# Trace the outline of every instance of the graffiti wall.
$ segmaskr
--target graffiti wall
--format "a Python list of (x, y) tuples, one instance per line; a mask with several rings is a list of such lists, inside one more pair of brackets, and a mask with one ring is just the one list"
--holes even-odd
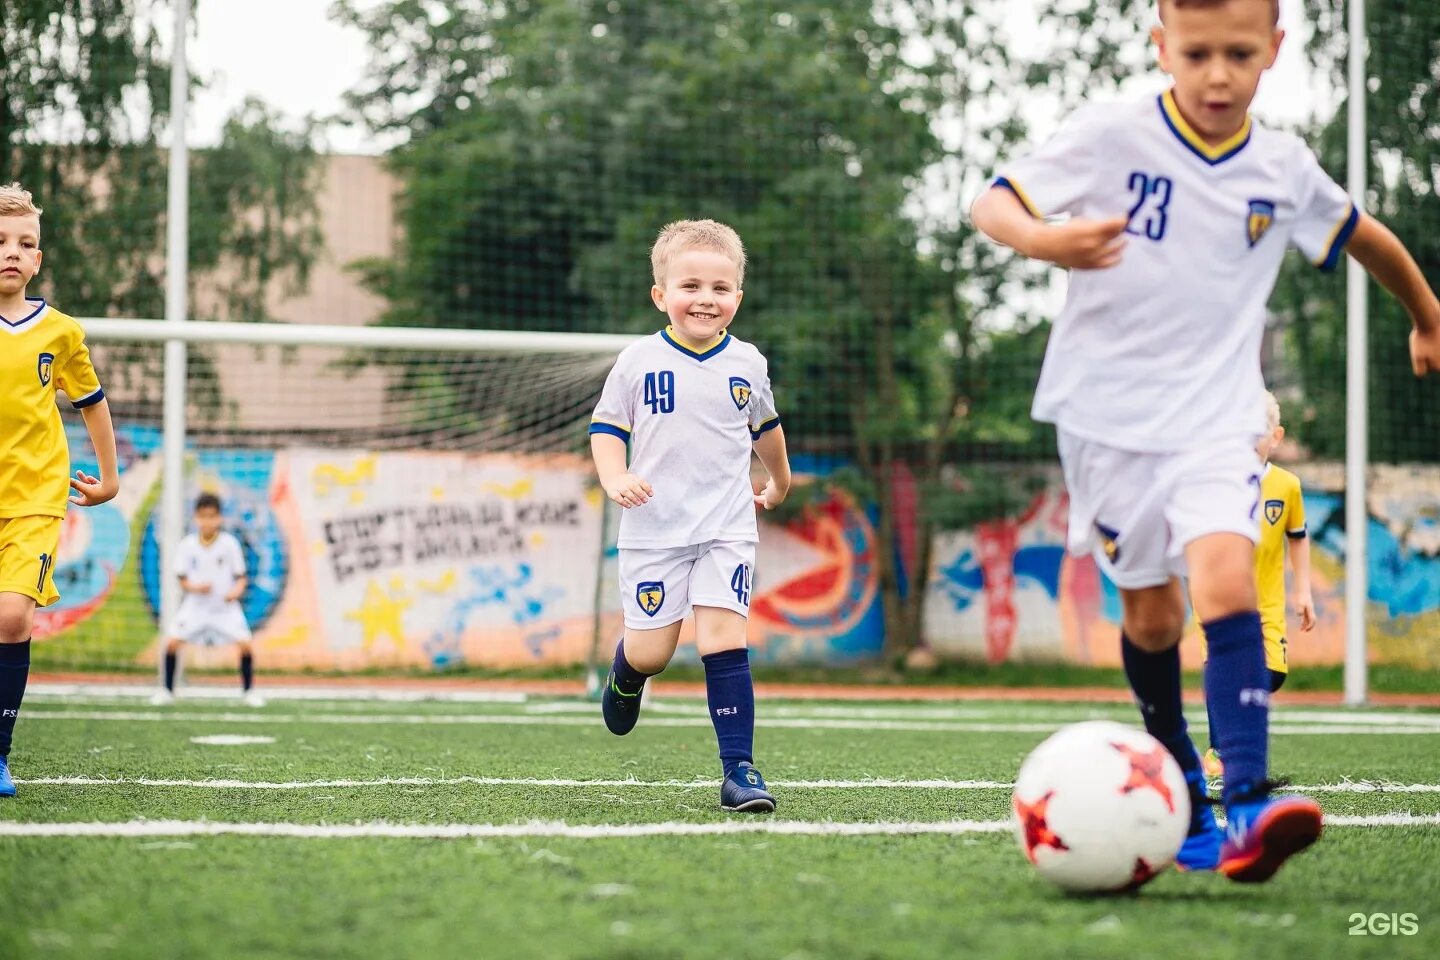
[[(437, 669), (464, 664), (496, 668), (584, 661), (598, 635), (607, 647), (621, 629), (612, 533), (606, 536), (603, 498), (593, 486), (589, 461), (576, 457), (305, 449), (250, 451), (194, 450), (187, 474), (187, 500), (203, 490), (221, 496), (227, 525), (243, 544), (251, 581), (243, 603), (264, 668), (348, 671), (395, 667)], [(39, 661), (51, 665), (153, 664), (160, 627), (157, 616), (162, 578), (158, 531), (159, 433), (139, 428), (122, 436), (122, 496), (95, 510), (71, 510), (65, 529), (57, 577), (64, 599), (38, 617)], [(869, 515), (837, 493), (801, 523), (763, 527), (750, 628), (757, 658), (821, 662), (871, 657), (882, 645), (873, 529)], [(199, 648), (189, 661), (205, 667), (229, 665), (234, 651)], [(83, 436), (75, 436), (71, 449), (87, 449)]]
[[(998, 517), (971, 530), (939, 534), (926, 599), (928, 641), (940, 652), (997, 662), (1008, 660), (1066, 660), (1074, 663), (1113, 666), (1119, 665), (1119, 594), (1089, 557), (1069, 557), (1064, 551), (1067, 503), (1058, 475), (1015, 517)], [(1368, 556), (1370, 647), (1373, 661), (1440, 668), (1440, 469), (1375, 468), (1369, 502)], [(1305, 507), (1312, 540), (1312, 588), (1319, 622), (1313, 631), (1304, 634), (1292, 614), (1289, 626), (1289, 654), (1292, 664), (1336, 664), (1344, 661), (1344, 565), (1346, 544), (1341, 469), (1331, 465), (1293, 466), (1305, 487)], [(1193, 637), (1181, 649), (1190, 665), (1199, 666)]]

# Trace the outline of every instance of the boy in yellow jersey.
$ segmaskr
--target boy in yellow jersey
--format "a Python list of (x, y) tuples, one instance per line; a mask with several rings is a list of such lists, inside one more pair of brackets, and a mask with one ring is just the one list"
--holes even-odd
[[(1267, 431), (1257, 444), (1256, 451), (1265, 465), (1261, 474), (1259, 510), (1260, 536), (1255, 549), (1255, 568), (1258, 599), (1264, 637), (1265, 657), (1272, 693), (1280, 689), (1288, 675), (1284, 560), (1288, 549), (1295, 581), (1295, 602), (1303, 633), (1311, 631), (1315, 626), (1314, 605), (1310, 579), (1310, 552), (1300, 480), (1296, 475), (1271, 463), (1269, 457), (1285, 436), (1279, 403), (1268, 390), (1265, 395)], [(1223, 766), (1213, 745), (1203, 756), (1202, 763), (1207, 777), (1223, 777)], [(1202, 657), (1207, 651), (1203, 626), (1200, 635)]]
[[(25, 291), (41, 267), (40, 210), (19, 183), (0, 187), (0, 339), (6, 348), (0, 352), (0, 797), (15, 795), (16, 789), (8, 767), (8, 756), (28, 674), (33, 610), (59, 600), (53, 580), (56, 553), (67, 502), (90, 507), (113, 499), (119, 488), (115, 439), (110, 414), (78, 323)], [(100, 478), (78, 471), (70, 478), (67, 441), (55, 398), (59, 389), (82, 414), (99, 466)]]

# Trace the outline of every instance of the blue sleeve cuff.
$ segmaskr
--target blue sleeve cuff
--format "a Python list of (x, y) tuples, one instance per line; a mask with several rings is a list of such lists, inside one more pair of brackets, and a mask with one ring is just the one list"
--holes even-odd
[(94, 405), (105, 399), (103, 388), (99, 388), (91, 394), (76, 400), (72, 401), (72, 408), (79, 410)]
[(1007, 190), (1014, 195), (1031, 215), (1037, 219), (1044, 219), (1041, 213), (1026, 193), (1020, 186), (1004, 176), (998, 178), (993, 182), (993, 187)]
[(628, 443), (631, 435), (630, 431), (612, 424), (601, 422), (592, 422), (589, 427), (588, 434), (593, 435), (599, 434), (615, 436)]
[(761, 423), (759, 427), (751, 430), (752, 440), (757, 440), (765, 433), (781, 425), (780, 417), (778, 415), (768, 420)]
[(1331, 272), (1335, 270), (1340, 260), (1341, 255), (1358, 225), (1359, 217), (1359, 209), (1352, 205), (1349, 215), (1341, 225), (1324, 257), (1317, 265), (1322, 272)]
[(1305, 539), (1308, 535), (1308, 527), (1303, 527), (1296, 531), (1287, 531), (1286, 534), (1289, 539), (1298, 540)]

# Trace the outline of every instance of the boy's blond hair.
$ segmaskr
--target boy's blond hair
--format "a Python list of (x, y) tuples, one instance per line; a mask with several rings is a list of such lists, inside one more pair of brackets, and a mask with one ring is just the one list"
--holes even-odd
[(38, 219), (43, 212), (34, 202), (32, 194), (28, 191), (18, 182), (13, 182), (7, 185), (0, 185), (0, 216), (34, 216)]
[[(1179, 9), (1196, 9), (1215, 8), (1223, 6), (1231, 0), (1159, 0), (1158, 5), (1159, 17), (1163, 24), (1167, 7), (1171, 7)], [(1275, 24), (1278, 26), (1280, 18), (1280, 0), (1270, 0)]]
[(655, 285), (663, 287), (670, 262), (679, 254), (689, 249), (699, 249), (717, 252), (731, 259), (737, 266), (737, 285), (743, 286), (746, 258), (743, 242), (733, 228), (712, 219), (676, 221), (666, 225), (660, 232), (651, 252), (652, 269)]
[(1264, 401), (1266, 417), (1266, 427), (1267, 433), (1273, 433), (1275, 429), (1279, 427), (1281, 422), (1281, 410), (1278, 400), (1271, 391), (1264, 391)]

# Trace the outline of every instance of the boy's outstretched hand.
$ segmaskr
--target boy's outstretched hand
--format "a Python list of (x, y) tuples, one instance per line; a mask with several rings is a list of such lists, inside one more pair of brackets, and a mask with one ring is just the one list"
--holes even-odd
[(1048, 261), (1069, 269), (1104, 269), (1118, 265), (1126, 242), (1124, 236), (1129, 219), (1125, 217), (1116, 217), (1104, 220), (1074, 219), (1061, 223), (1047, 225), (1036, 231), (1030, 250), (1021, 251), (1032, 257)]
[(82, 506), (95, 506), (110, 501), (118, 492), (118, 483), (112, 482), (107, 484), (98, 478), (89, 475), (78, 469), (75, 476), (69, 480), (70, 487), (79, 495), (68, 497), (69, 502)]
[(1428, 331), (1423, 331), (1417, 328), (1412, 330), (1409, 340), (1413, 371), (1416, 377), (1423, 377), (1430, 373), (1440, 373), (1440, 326), (1434, 326)]
[(642, 505), (653, 496), (653, 488), (645, 481), (632, 473), (627, 472), (619, 475), (604, 485), (605, 492), (612, 501), (625, 508)]
[(755, 506), (768, 510), (772, 510), (785, 500), (789, 490), (782, 490), (772, 478), (768, 479), (762, 490), (753, 497)]

